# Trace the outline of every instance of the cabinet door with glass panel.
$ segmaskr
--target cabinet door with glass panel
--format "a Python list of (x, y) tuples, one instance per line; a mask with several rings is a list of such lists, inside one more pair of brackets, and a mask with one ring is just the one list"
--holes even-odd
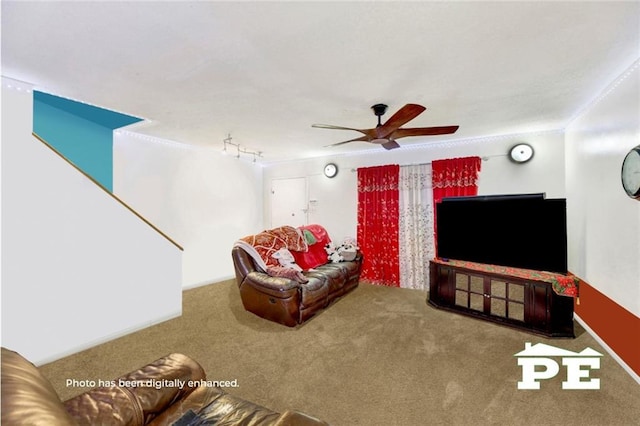
[(467, 309), (495, 317), (504, 318), (521, 322), (525, 320), (524, 308), (525, 302), (525, 287), (523, 284), (503, 281), (486, 276), (475, 275), (468, 273), (455, 272), (455, 305), (463, 309)]

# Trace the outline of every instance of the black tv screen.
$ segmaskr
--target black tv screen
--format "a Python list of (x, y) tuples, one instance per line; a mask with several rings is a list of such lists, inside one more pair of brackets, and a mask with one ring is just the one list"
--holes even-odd
[(566, 273), (567, 267), (566, 199), (546, 199), (544, 194), (515, 194), (506, 195), (444, 198), (436, 207), (437, 245), (437, 254), (439, 258), (461, 260), (536, 270)]

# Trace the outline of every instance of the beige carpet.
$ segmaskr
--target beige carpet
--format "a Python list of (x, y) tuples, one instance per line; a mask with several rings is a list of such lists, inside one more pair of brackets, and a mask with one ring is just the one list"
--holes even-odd
[[(41, 368), (63, 399), (82, 392), (82, 388), (65, 387), (65, 379), (112, 379), (170, 352), (182, 352), (202, 363), (210, 380), (237, 380), (239, 385), (226, 391), (279, 411), (294, 407), (324, 420), (335, 426), (374, 425), (637, 425), (640, 418), (640, 387), (592, 337), (576, 324), (577, 339), (548, 339), (432, 308), (426, 304), (426, 292), (378, 287), (364, 284), (301, 327), (294, 330), (259, 318), (243, 310), (235, 282), (228, 281), (185, 291), (182, 317), (151, 327), (46, 365)], [(522, 374), (514, 354), (524, 349), (525, 342), (540, 342), (575, 351), (590, 347), (604, 354), (600, 369), (590, 374), (601, 380), (601, 390), (561, 390), (561, 384), (566, 375), (563, 368), (556, 378), (543, 381), (540, 390), (517, 390), (517, 383)]]

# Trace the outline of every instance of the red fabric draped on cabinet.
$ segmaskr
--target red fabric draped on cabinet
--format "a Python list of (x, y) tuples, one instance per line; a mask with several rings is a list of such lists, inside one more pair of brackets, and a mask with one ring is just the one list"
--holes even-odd
[(399, 226), (398, 222), (399, 212), (399, 165), (388, 165), (384, 166), (363, 168), (358, 168), (358, 213), (357, 240), (364, 257), (361, 279), (377, 285), (392, 286), (398, 287), (400, 283), (399, 274)]
[[(433, 197), (435, 207), (445, 197), (464, 196), (473, 196), (477, 195), (478, 189), (477, 182), (478, 178), (478, 174), (481, 168), (481, 161), (480, 157), (465, 157), (442, 160), (437, 160), (432, 162), (432, 175)], [(434, 209), (434, 240), (437, 243), (437, 206)], [(436, 243), (436, 254), (437, 252), (437, 245)]]

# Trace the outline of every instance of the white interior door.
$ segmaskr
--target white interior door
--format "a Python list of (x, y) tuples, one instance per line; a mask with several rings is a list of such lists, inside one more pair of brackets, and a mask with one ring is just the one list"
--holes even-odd
[(307, 224), (308, 203), (307, 202), (307, 186), (306, 177), (300, 178), (278, 179), (272, 180), (271, 189), (271, 228), (285, 225), (289, 225), (295, 227)]

